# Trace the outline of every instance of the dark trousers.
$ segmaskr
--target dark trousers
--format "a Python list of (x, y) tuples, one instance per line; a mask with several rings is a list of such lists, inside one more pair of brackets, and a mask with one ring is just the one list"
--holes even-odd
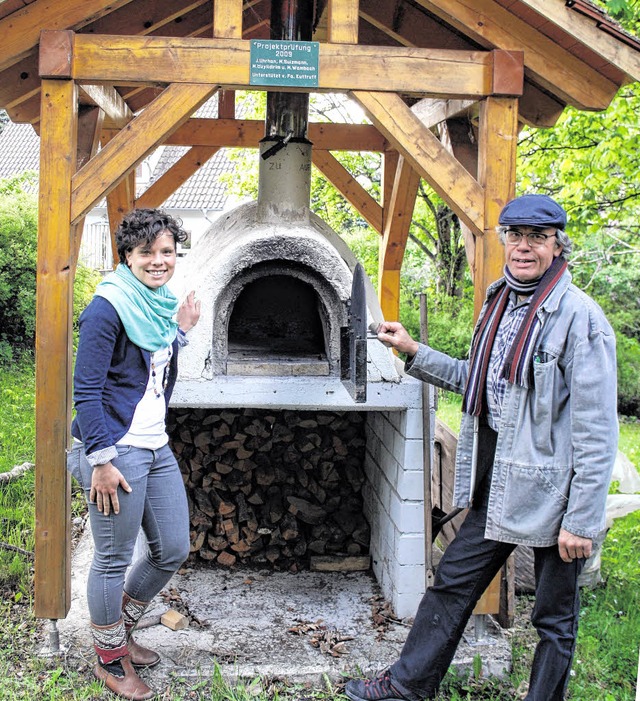
[[(433, 698), (451, 662), (466, 625), (478, 600), (516, 546), (484, 538), (490, 478), (490, 469), (477, 488), (474, 504), (455, 538), (447, 548), (438, 567), (433, 586), (424, 595), (399, 659), (390, 669), (393, 684), (410, 699)], [(554, 546), (535, 549), (536, 600), (531, 619), (540, 639), (536, 649), (531, 672), (529, 691), (525, 701), (560, 701), (564, 698), (573, 656), (578, 625), (579, 591), (577, 582), (584, 560), (565, 563), (559, 558), (558, 547)]]

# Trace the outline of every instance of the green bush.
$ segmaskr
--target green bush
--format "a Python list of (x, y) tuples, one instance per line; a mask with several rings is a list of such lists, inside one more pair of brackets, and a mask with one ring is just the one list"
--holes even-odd
[(79, 263), (77, 267), (74, 284), (73, 321), (74, 331), (78, 329), (78, 319), (81, 313), (91, 300), (97, 285), (102, 279), (102, 275), (99, 271), (89, 268)]
[(13, 179), (0, 182), (0, 362), (11, 362), (16, 356), (33, 347), (35, 328), (35, 304), (36, 286), (35, 279), (37, 240), (37, 204), (35, 196), (24, 191), (21, 186), (27, 179)]
[[(427, 299), (428, 319), (428, 340), (430, 346), (455, 358), (462, 359), (467, 358), (473, 329), (473, 299), (467, 296), (463, 298), (429, 295)], [(401, 320), (414, 339), (420, 339), (420, 325), (419, 296), (415, 294), (408, 299), (403, 298), (401, 309)]]
[[(33, 186), (34, 174), (28, 173), (22, 176), (0, 181), (0, 366), (6, 366), (17, 361), (23, 354), (33, 352), (35, 337), (36, 295), (37, 228), (38, 222), (37, 197), (24, 189)], [(97, 284), (101, 278), (100, 273), (79, 264), (76, 271), (74, 286), (74, 328), (77, 328), (77, 320), (80, 313), (89, 302)]]
[(635, 338), (631, 338), (616, 331), (618, 371), (618, 412), (626, 416), (640, 416), (640, 342)]

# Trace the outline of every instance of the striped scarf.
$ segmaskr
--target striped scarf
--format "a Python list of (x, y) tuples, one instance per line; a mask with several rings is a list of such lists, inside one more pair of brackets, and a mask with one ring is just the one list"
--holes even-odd
[[(532, 362), (537, 338), (542, 327), (542, 323), (537, 313), (562, 276), (567, 267), (567, 262), (559, 255), (540, 279), (531, 298), (528, 309), (506, 357), (502, 375), (508, 382), (526, 387), (530, 387)], [(463, 399), (462, 411), (477, 416), (484, 411), (487, 372), (493, 343), (511, 291), (507, 278), (498, 289), (476, 329), (472, 341), (468, 378)]]

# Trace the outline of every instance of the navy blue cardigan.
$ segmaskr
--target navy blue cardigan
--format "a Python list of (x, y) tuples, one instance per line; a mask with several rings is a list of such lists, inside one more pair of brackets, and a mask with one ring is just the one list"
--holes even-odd
[[(84, 443), (86, 455), (114, 446), (129, 430), (136, 406), (142, 398), (148, 383), (150, 367), (150, 352), (142, 349), (129, 340), (115, 308), (104, 297), (95, 296), (81, 315), (79, 321), (80, 335), (74, 374), (74, 391), (73, 396), (76, 413), (71, 429), (72, 435)], [(167, 407), (177, 376), (177, 360), (178, 342), (174, 339), (165, 392)]]

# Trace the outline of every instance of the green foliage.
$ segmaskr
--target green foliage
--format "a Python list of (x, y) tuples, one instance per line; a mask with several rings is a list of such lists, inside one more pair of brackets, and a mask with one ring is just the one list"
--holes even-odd
[(438, 281), (430, 276), (431, 268), (408, 250), (402, 271), (401, 286), (401, 316), (400, 320), (414, 338), (420, 338), (420, 293), (424, 292), (427, 296), (428, 326), (428, 341), (431, 346), (458, 359), (467, 358), (473, 327), (473, 289), (469, 279), (463, 297), (458, 297), (436, 292), (434, 288)]
[(640, 472), (640, 419), (621, 417), (620, 426), (619, 450), (627, 456), (636, 466)]
[[(0, 181), (0, 366), (10, 364), (33, 349), (35, 336), (36, 293), (37, 229), (38, 225), (37, 198), (25, 191), (25, 187), (34, 184), (35, 173), (26, 174)], [(98, 272), (79, 264), (76, 271), (74, 286), (74, 324), (77, 328), (77, 318), (90, 299), (101, 276)]]
[(456, 433), (459, 433), (461, 422), (461, 411), (462, 395), (443, 390), (438, 390), (437, 411), (437, 418), (449, 427)]
[(35, 331), (35, 277), (37, 234), (37, 206), (35, 196), (28, 194), (21, 189), (30, 176), (19, 179), (14, 178), (0, 182), (0, 363), (6, 363), (32, 347)]
[(369, 229), (357, 229), (345, 232), (342, 237), (349, 247), (358, 261), (363, 265), (365, 272), (374, 285), (377, 285), (378, 275), (378, 266), (379, 238), (378, 234)]
[[(0, 373), (0, 472), (6, 472), (25, 462), (33, 462), (35, 451), (35, 422), (34, 418), (35, 378), (32, 363), (24, 362), (13, 367), (10, 372)], [(0, 541), (30, 551), (34, 548), (33, 512), (34, 494), (34, 475), (32, 470), (0, 488)], [(31, 563), (25, 556), (8, 550), (0, 550), (0, 591), (11, 591), (11, 597), (21, 596), (29, 591)]]
[(599, 4), (603, 5), (607, 12), (614, 18), (619, 21), (626, 30), (640, 36), (640, 2), (637, 0), (600, 0)]
[(605, 693), (614, 694), (610, 698), (622, 701), (632, 701), (635, 697), (635, 683), (638, 661), (637, 639), (640, 628), (640, 591), (636, 585), (640, 576), (640, 513), (636, 512), (615, 521), (605, 540), (602, 555), (602, 571), (606, 580), (605, 584), (592, 591), (583, 591), (580, 627), (574, 672), (570, 687), (571, 699), (578, 701), (589, 701), (596, 698), (608, 698)]
[(616, 332), (617, 346), (618, 374), (618, 409), (620, 413), (630, 416), (640, 416), (640, 341)]

